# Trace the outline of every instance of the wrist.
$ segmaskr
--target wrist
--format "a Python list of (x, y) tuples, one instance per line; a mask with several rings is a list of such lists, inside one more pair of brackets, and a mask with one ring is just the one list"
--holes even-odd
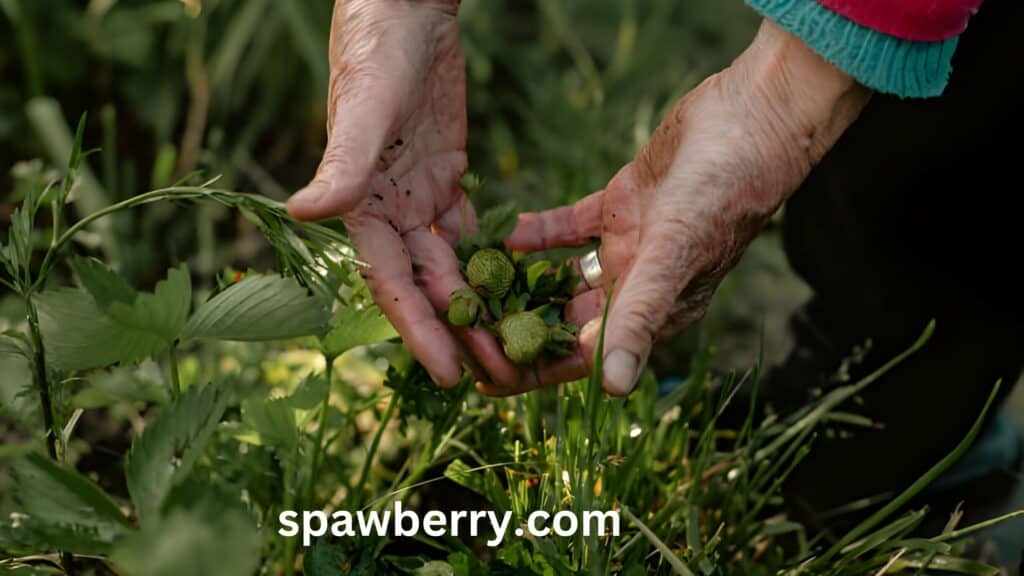
[(733, 65), (729, 81), (737, 83), (729, 88), (743, 95), (745, 109), (760, 119), (770, 137), (781, 139), (779, 143), (803, 178), (855, 120), (870, 97), (871, 91), (814, 52), (799, 38), (766, 19), (752, 43)]

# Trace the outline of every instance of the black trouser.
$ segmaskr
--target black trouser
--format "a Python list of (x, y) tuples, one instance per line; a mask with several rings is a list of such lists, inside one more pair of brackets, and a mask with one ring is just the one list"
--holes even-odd
[(870, 338), (873, 345), (865, 363), (855, 371), (863, 375), (910, 346), (933, 317), (938, 327), (928, 346), (864, 392), (864, 407), (852, 407), (884, 423), (885, 430), (856, 430), (852, 440), (822, 440), (791, 483), (790, 490), (818, 508), (906, 486), (949, 451), (965, 435), (996, 381), (1002, 379), (1004, 396), (1017, 379), (1024, 364), (1024, 291), (1021, 223), (1024, 218), (1024, 112), (1024, 40), (1021, 36), (1024, 5), (1020, 0), (987, 0), (964, 34), (954, 60), (954, 72), (944, 97), (927, 100), (906, 100), (877, 94), (857, 121), (785, 207), (784, 244), (792, 266), (812, 286), (815, 297), (796, 321), (798, 349), (771, 378), (771, 385), (809, 387), (828, 377), (852, 348)]

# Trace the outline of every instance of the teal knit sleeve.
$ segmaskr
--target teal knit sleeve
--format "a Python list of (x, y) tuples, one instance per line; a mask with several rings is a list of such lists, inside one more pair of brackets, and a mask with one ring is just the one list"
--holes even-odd
[(951, 61), (958, 42), (958, 37), (936, 42), (919, 42), (903, 40), (860, 25), (822, 6), (815, 0), (746, 0), (750, 6), (785, 29), (803, 39), (811, 49), (864, 85), (877, 91), (909, 98), (920, 98), (940, 96), (946, 86), (951, 70)]

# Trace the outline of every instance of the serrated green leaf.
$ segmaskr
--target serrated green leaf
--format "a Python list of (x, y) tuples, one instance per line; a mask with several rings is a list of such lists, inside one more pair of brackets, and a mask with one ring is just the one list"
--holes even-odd
[(120, 362), (127, 363), (139, 360), (165, 347), (166, 343), (153, 334), (125, 330), (98, 308), (93, 298), (86, 291), (70, 288), (59, 288), (43, 292), (35, 297), (43, 340), (46, 347), (48, 361), (57, 368), (64, 370), (81, 370), (111, 365)]
[(86, 378), (87, 386), (73, 396), (70, 402), (72, 408), (90, 409), (134, 402), (140, 402), (164, 404), (169, 400), (159, 366), (151, 361), (146, 361), (138, 366), (128, 366), (90, 373)]
[(0, 394), (0, 414), (5, 415), (23, 424), (31, 424), (39, 415), (38, 396), (29, 392), (34, 388), (34, 380), (32, 360), (32, 352), (24, 341), (12, 335), (2, 334), (0, 338)]
[(508, 202), (494, 207), (482, 214), (478, 220), (478, 226), (479, 234), (483, 236), (487, 242), (500, 244), (510, 235), (515, 228), (518, 220), (518, 206), (513, 202)]
[(256, 572), (260, 561), (261, 537), (254, 520), (236, 506), (228, 506), (208, 498), (188, 509), (175, 508), (164, 517), (160, 517), (120, 543), (113, 552), (112, 559), (124, 569), (124, 573), (134, 576), (174, 576), (193, 575), (250, 576)]
[(328, 393), (328, 383), (321, 373), (315, 373), (308, 376), (291, 395), (287, 397), (287, 401), (290, 406), (297, 410), (311, 410), (319, 406)]
[(81, 370), (137, 361), (169, 346), (178, 336), (185, 322), (191, 299), (191, 286), (187, 271), (183, 267), (170, 270), (167, 279), (158, 283), (153, 294), (138, 293), (131, 305), (118, 301), (111, 302), (106, 313), (99, 307), (96, 299), (88, 291), (69, 288), (59, 288), (43, 292), (35, 297), (41, 330), (51, 364), (62, 370)]
[(281, 340), (320, 334), (326, 329), (330, 316), (329, 308), (323, 300), (312, 295), (293, 278), (285, 278), (278, 275), (254, 276), (246, 278), (222, 292), (201, 306), (185, 327), (183, 336), (184, 340), (211, 339), (246, 341), (258, 341)]
[(298, 424), (294, 408), (288, 398), (272, 399), (253, 398), (243, 402), (242, 407), (243, 422), (259, 435), (255, 443), (265, 446), (277, 447), (287, 450), (291, 450), (298, 444), (299, 438)]
[(130, 305), (120, 302), (111, 303), (106, 313), (120, 325), (139, 332), (146, 332), (154, 334), (169, 344), (178, 339), (187, 320), (191, 302), (191, 281), (187, 268), (183, 266), (169, 270), (167, 278), (157, 284), (153, 293), (138, 293), (134, 302)]
[(133, 443), (124, 465), (128, 489), (139, 516), (145, 522), (154, 519), (169, 491), (187, 477), (196, 461), (203, 452), (210, 436), (214, 431), (227, 405), (227, 395), (213, 385), (200, 388), (192, 388), (172, 404), (163, 408), (157, 417)]
[(130, 524), (117, 506), (103, 490), (74, 470), (60, 466), (47, 457), (37, 453), (30, 453), (15, 464), (12, 471), (15, 482), (15, 499), (19, 506), (19, 512), (28, 516), (32, 532), (45, 534), (62, 540), (59, 544), (67, 550), (83, 553), (95, 553), (105, 551), (113, 541), (130, 528)]
[(96, 259), (77, 256), (68, 260), (68, 264), (84, 289), (92, 295), (98, 307), (102, 310), (106, 310), (113, 302), (120, 302), (129, 306), (136, 300), (136, 292), (125, 279)]
[(453, 570), (455, 576), (475, 576), (488, 573), (487, 569), (480, 562), (476, 557), (470, 555), (465, 552), (457, 552), (449, 555), (447, 559)]
[(27, 337), (21, 332), (14, 330), (8, 330), (0, 334), (0, 355), (11, 355), (20, 356), (29, 361), (34, 360), (34, 352), (31, 344)]
[(361, 346), (384, 342), (398, 337), (398, 333), (377, 306), (371, 306), (361, 309), (356, 309), (352, 307), (345, 307), (339, 310), (331, 321), (332, 328), (321, 341), (321, 347), (324, 354), (328, 357), (337, 357), (354, 348)]
[(329, 543), (326, 538), (318, 538), (309, 549), (303, 553), (303, 572), (308, 576), (332, 576), (344, 573), (349, 555), (339, 546)]
[(493, 469), (474, 470), (460, 459), (457, 458), (448, 465), (444, 472), (445, 477), (462, 486), (479, 494), (488, 500), (497, 512), (501, 513), (510, 509), (510, 504), (508, 496)]
[(498, 248), (513, 231), (518, 221), (518, 209), (515, 203), (509, 202), (495, 207), (482, 214), (477, 220), (477, 232), (462, 234), (456, 252), (459, 259), (466, 262), (474, 252), (483, 248)]

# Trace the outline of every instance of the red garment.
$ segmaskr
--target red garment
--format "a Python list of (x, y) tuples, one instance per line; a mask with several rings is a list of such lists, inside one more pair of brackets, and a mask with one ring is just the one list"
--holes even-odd
[[(906, 40), (915, 41), (936, 41), (945, 40), (958, 35), (964, 31), (970, 18), (980, 6), (983, 0), (817, 0), (820, 4), (865, 27)], [(1021, 0), (1007, 0), (1012, 2)]]

